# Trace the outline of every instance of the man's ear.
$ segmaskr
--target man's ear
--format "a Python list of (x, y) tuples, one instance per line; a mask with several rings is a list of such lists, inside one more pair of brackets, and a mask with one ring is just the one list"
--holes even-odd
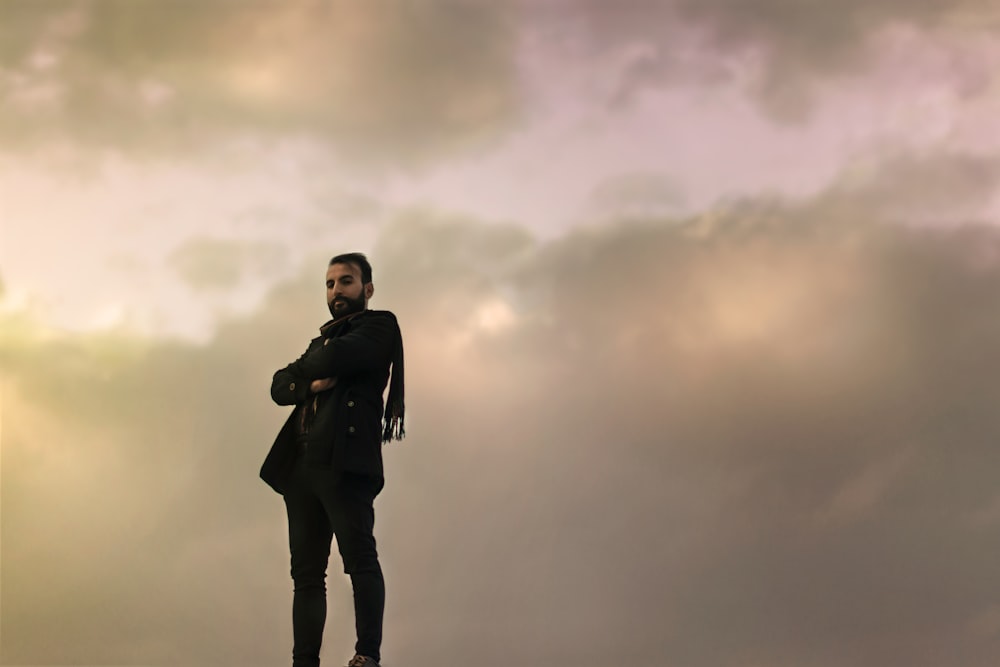
[(368, 283), (364, 286), (364, 290), (366, 299), (370, 299), (374, 292), (374, 287), (373, 283)]

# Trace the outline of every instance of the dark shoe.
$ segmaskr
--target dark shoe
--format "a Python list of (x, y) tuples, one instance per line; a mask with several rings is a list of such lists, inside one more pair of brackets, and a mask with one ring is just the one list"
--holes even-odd
[(379, 663), (370, 657), (359, 655), (355, 655), (348, 664), (347, 667), (380, 667)]

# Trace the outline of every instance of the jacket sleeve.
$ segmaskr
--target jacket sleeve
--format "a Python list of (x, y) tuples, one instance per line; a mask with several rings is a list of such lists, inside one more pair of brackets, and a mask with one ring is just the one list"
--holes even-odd
[(308, 350), (297, 361), (275, 372), (272, 380), (271, 391), (272, 400), (279, 405), (291, 405), (305, 402), (309, 395), (310, 381), (305, 379), (297, 369), (296, 364), (308, 355)]
[(386, 311), (359, 319), (353, 330), (341, 336), (325, 339), (323, 345), (317, 346), (287, 368), (290, 377), (300, 378), (307, 387), (311, 380), (385, 369), (391, 362), (399, 334), (395, 317)]

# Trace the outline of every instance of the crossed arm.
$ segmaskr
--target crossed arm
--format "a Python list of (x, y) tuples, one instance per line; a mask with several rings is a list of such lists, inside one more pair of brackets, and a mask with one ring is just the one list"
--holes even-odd
[(273, 400), (279, 405), (291, 405), (304, 402), (311, 396), (333, 388), (338, 380), (335, 376), (309, 380), (292, 370), (293, 364), (289, 366), (279, 370), (275, 373), (272, 381), (271, 394)]
[(336, 384), (338, 376), (367, 371), (375, 371), (388, 365), (392, 357), (398, 329), (394, 317), (373, 315), (359, 322), (356, 329), (340, 337), (324, 339), (323, 344), (317, 347), (312, 347), (298, 359), (274, 374), (271, 390), (272, 399), (279, 405), (289, 405), (305, 402), (311, 395), (328, 390)]

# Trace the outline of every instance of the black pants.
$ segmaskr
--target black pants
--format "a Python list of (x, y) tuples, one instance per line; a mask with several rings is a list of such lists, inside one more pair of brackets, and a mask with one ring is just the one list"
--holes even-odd
[(345, 572), (350, 576), (353, 589), (357, 638), (356, 653), (379, 660), (385, 595), (383, 575), (379, 564), (373, 532), (374, 522), (373, 502), (382, 485), (381, 480), (304, 466), (301, 456), (296, 463), (284, 495), (288, 518), (292, 576), (294, 585), (293, 612), (293, 667), (315, 667), (319, 665), (319, 656), (327, 609), (325, 579), (332, 537), (336, 537)]

